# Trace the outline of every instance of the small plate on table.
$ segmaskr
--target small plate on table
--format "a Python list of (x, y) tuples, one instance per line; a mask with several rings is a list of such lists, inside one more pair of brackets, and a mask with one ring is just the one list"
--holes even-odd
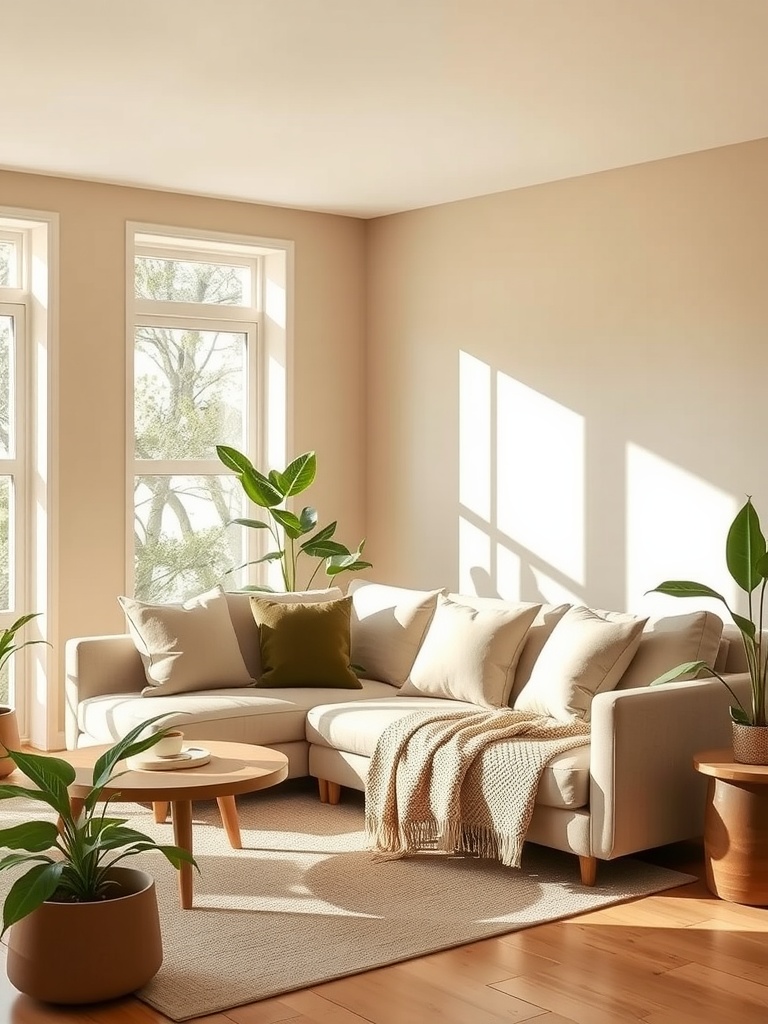
[(179, 754), (162, 756), (152, 753), (151, 749), (128, 759), (126, 763), (129, 769), (145, 771), (147, 770), (156, 771), (191, 768), (206, 764), (210, 761), (210, 751), (203, 747), (190, 745), (185, 745)]

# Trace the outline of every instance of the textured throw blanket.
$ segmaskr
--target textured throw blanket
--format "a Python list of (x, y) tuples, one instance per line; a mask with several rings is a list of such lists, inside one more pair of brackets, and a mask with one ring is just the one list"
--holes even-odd
[(397, 858), (422, 849), (470, 853), (485, 857), (496, 857), (505, 865), (519, 867), (523, 845), (533, 810), (538, 782), (547, 763), (561, 752), (588, 743), (589, 725), (581, 722), (565, 723), (527, 712), (504, 709), (473, 711), (462, 709), (440, 711), (426, 717), (421, 710), (394, 722), (383, 731), (372, 757), (366, 785), (366, 832), (372, 850)]

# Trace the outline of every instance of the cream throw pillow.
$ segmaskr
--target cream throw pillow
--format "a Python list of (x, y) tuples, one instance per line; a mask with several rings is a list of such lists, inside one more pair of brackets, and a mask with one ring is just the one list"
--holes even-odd
[(630, 664), (618, 683), (617, 690), (646, 686), (655, 679), (676, 666), (688, 662), (703, 661), (713, 668), (718, 655), (723, 625), (722, 620), (714, 613), (707, 611), (696, 611), (688, 614), (647, 619), (638, 648)]
[[(515, 671), (509, 702), (512, 703), (529, 679), (535, 663), (545, 644), (556, 625), (571, 606), (565, 603), (560, 605), (542, 605), (528, 631)], [(507, 608), (516, 606), (514, 602), (500, 598), (482, 597), (474, 595), (464, 595), (448, 593), (448, 597), (452, 600), (480, 609), (487, 608)]]
[(453, 601), (440, 595), (435, 613), (408, 679), (399, 692), (403, 696), (423, 696), (449, 698), (489, 707), (502, 707), (507, 705), (517, 663), (529, 628), (540, 608), (537, 604), (506, 604), (505, 608), (476, 608)]
[(401, 588), (354, 579), (347, 588), (352, 600), (351, 635), (351, 663), (360, 668), (363, 677), (382, 681), (397, 687), (402, 686), (409, 674), (435, 611), (440, 590), (424, 591)]
[(145, 696), (160, 696), (218, 688), (248, 687), (255, 684), (244, 662), (230, 617), (226, 597), (218, 588), (181, 604), (154, 605), (126, 597), (118, 598), (125, 614), (130, 634), (143, 662), (148, 685), (141, 693)]
[(561, 721), (589, 720), (592, 700), (595, 694), (615, 688), (638, 648), (646, 620), (610, 621), (584, 606), (577, 606), (568, 610), (555, 627), (537, 659), (529, 680), (514, 702), (514, 708), (548, 716)]

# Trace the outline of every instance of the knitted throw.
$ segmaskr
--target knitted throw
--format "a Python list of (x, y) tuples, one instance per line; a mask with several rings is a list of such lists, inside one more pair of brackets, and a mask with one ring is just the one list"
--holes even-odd
[(393, 722), (381, 735), (373, 754), (366, 783), (366, 831), (370, 846), (376, 852), (398, 858), (422, 849), (469, 853), (498, 859), (505, 865), (519, 867), (523, 845), (534, 807), (536, 791), (544, 768), (555, 755), (588, 742), (589, 724), (580, 722), (565, 723), (526, 712), (505, 708), (479, 711), (447, 710), (426, 715), (421, 710)]

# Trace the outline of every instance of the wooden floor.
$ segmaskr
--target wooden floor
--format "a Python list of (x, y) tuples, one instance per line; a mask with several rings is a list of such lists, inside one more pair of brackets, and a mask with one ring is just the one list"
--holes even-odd
[[(722, 902), (711, 895), (701, 881), (670, 891), (561, 922), (543, 925), (198, 1019), (195, 1024), (379, 1024), (509, 1024), (530, 1020), (540, 1024), (626, 1024), (637, 1020), (653, 1024), (764, 1024), (768, 1021), (768, 908), (749, 908)], [(167, 1018), (132, 998), (101, 1005), (68, 1010), (45, 1007), (15, 993), (3, 974), (0, 984), (0, 1024), (166, 1024)], [(693, 843), (656, 852), (651, 858), (668, 866), (698, 874), (701, 870), (700, 849)]]

